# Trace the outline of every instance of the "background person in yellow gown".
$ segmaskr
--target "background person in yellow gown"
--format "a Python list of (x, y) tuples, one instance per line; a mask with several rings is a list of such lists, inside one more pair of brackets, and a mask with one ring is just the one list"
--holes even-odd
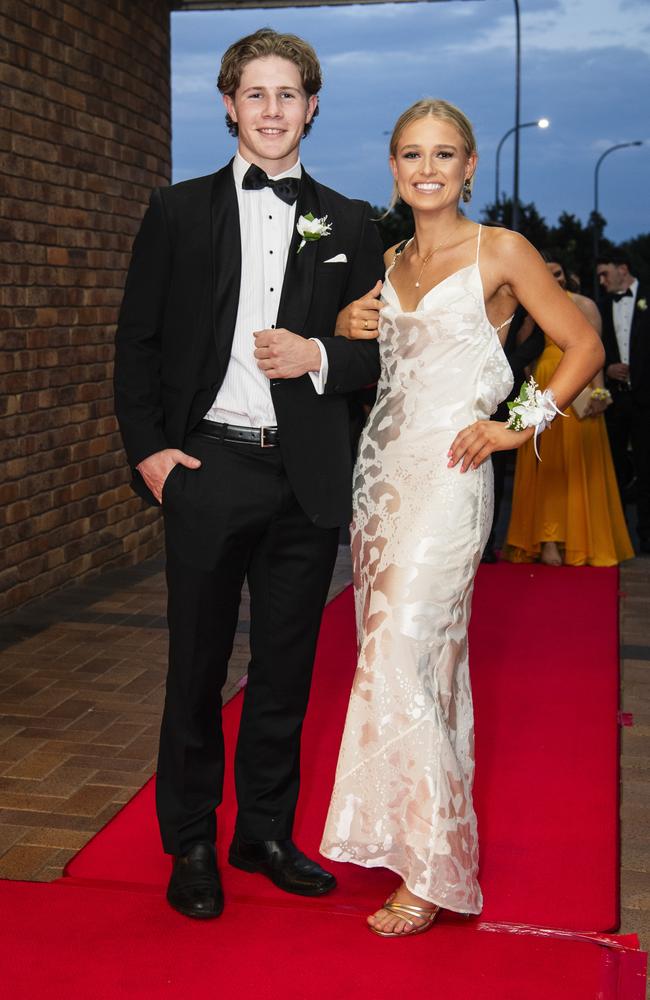
[[(571, 406), (540, 437), (538, 443), (541, 461), (536, 458), (531, 440), (518, 451), (515, 473), (511, 517), (503, 556), (511, 562), (529, 562), (539, 560), (551, 565), (573, 565), (612, 566), (634, 555), (622, 509), (603, 414), (610, 400), (593, 399), (587, 416), (580, 421)], [(541, 390), (547, 386), (562, 357), (561, 349), (545, 337), (545, 347), (535, 366), (534, 376)], [(586, 297), (568, 292), (592, 325), (601, 333), (600, 314), (594, 302)], [(567, 284), (564, 268), (557, 260), (549, 260), (546, 266), (564, 289)], [(594, 389), (605, 386), (601, 371), (591, 383)]]

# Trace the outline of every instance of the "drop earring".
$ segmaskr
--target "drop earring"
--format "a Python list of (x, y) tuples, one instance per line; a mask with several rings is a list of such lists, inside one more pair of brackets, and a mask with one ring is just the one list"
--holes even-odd
[(469, 178), (464, 181), (462, 192), (462, 202), (466, 203), (470, 202), (472, 195), (472, 191), (470, 179)]

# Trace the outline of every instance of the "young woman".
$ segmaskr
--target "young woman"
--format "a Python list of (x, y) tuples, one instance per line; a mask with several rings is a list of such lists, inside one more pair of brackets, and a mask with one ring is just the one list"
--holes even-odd
[[(549, 565), (572, 565), (611, 566), (634, 556), (620, 499), (603, 413), (611, 403), (611, 393), (605, 387), (602, 369), (591, 382), (591, 399), (587, 411), (579, 412), (570, 407), (564, 411), (564, 419), (557, 420), (540, 442), (539, 449), (542, 461), (538, 462), (531, 444), (527, 444), (518, 452), (512, 502), (512, 511), (504, 553), (506, 559), (515, 562), (531, 562), (537, 559)], [(546, 267), (600, 335), (601, 319), (598, 309), (591, 299), (568, 290), (566, 270), (558, 260), (548, 258)], [(547, 386), (562, 357), (562, 351), (546, 337), (544, 349), (534, 368), (534, 378), (542, 390)]]
[(513, 379), (501, 347), (507, 325), (519, 301), (564, 352), (539, 411), (551, 415), (554, 398), (563, 409), (602, 366), (603, 352), (599, 337), (549, 273), (536, 251), (520, 235), (504, 230), (483, 228), (459, 213), (458, 200), (469, 201), (478, 157), (472, 127), (463, 113), (445, 101), (425, 99), (410, 107), (397, 121), (390, 144), (390, 163), (397, 194), (414, 209), (414, 237), (386, 253), (387, 272), (379, 304), (371, 294), (346, 308), (337, 331), (352, 338), (378, 337), (382, 364), (377, 399), (361, 437), (355, 474), (352, 543), (358, 624), (359, 658), (321, 852), (333, 860), (392, 869), (401, 879), (393, 895), (367, 920), (371, 930), (385, 936), (409, 936), (431, 928), (440, 907), (466, 913), (480, 913), (477, 829), (471, 794), (474, 766), (473, 716), (467, 657), (467, 632), (474, 575), (492, 522), (492, 469), (487, 459), (494, 450), (516, 448), (533, 436), (536, 413), (528, 429), (517, 431), (487, 418), (510, 390)]

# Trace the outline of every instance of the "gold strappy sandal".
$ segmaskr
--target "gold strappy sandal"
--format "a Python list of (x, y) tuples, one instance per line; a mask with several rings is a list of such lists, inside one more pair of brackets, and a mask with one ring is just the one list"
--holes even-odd
[[(377, 929), (370, 924), (367, 925), (371, 931), (379, 936), (390, 938), (410, 937), (432, 929), (441, 908), (437, 906), (431, 907), (397, 903), (393, 902), (396, 893), (393, 893), (382, 906), (384, 908), (410, 925), (415, 929), (401, 932), (388, 932)], [(422, 919), (424, 923), (416, 925), (412, 918)]]

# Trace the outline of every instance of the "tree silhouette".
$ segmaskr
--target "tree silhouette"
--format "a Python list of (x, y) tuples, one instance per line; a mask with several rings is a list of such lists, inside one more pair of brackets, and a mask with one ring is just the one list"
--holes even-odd
[[(538, 211), (534, 203), (520, 203), (519, 231), (538, 249), (544, 249), (548, 236), (548, 227), (545, 220)], [(513, 204), (512, 199), (504, 198), (498, 204), (488, 203), (482, 210), (483, 221), (488, 224), (512, 228), (512, 212)]]
[(384, 207), (372, 206), (372, 217), (376, 221), (385, 249), (411, 237), (414, 232), (414, 225), (412, 212), (409, 206), (400, 199), (390, 212)]
[(646, 287), (650, 284), (650, 233), (643, 233), (619, 245), (619, 249), (630, 257), (632, 273), (639, 278), (640, 283)]

